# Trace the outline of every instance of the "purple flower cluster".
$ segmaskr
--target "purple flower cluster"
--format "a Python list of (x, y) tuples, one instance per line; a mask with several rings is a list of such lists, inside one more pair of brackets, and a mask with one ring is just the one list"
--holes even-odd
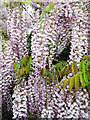
[(88, 4), (87, 2), (85, 3), (82, 2), (78, 3), (80, 4), (76, 3), (75, 7), (73, 2), (72, 6), (71, 4), (73, 13), (72, 22), (71, 20), (72, 26), (71, 24), (72, 28), (72, 33), (71, 46), (71, 50), (69, 58), (70, 56), (70, 60), (73, 60), (77, 62), (80, 62), (80, 60), (82, 57), (83, 56), (86, 54), (87, 54), (88, 48), (88, 43), (87, 39), (88, 41), (88, 35), (87, 37), (88, 33)]
[(14, 99), (12, 103), (13, 103), (13, 107), (12, 105), (13, 111), (13, 119), (18, 118), (22, 118), (22, 117), (26, 118), (27, 116), (27, 90), (26, 81), (24, 84), (25, 79), (24, 81), (24, 77), (21, 84), (17, 84), (14, 88), (14, 93), (12, 97)]
[(27, 45), (26, 32), (25, 17), (25, 15), (24, 17), (25, 13), (25, 12), (21, 10), (21, 8), (16, 7), (12, 9), (9, 8), (8, 11), (8, 15), (9, 17), (7, 19), (7, 29), (9, 36), (10, 34), (10, 39), (12, 43), (14, 51), (15, 57), (16, 58), (18, 59), (14, 62), (16, 62), (20, 61), (20, 60), (26, 53), (27, 55), (27, 51), (26, 47)]

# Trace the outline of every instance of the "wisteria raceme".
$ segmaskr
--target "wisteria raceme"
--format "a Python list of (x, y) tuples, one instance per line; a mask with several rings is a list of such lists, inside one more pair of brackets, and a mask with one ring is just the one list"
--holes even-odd
[(25, 20), (25, 16), (24, 18), (25, 12), (23, 11), (22, 13), (21, 8), (20, 10), (17, 6), (17, 8), (13, 8), (11, 12), (11, 10), (10, 7), (8, 12), (9, 16), (7, 21), (7, 29), (9, 36), (10, 34), (10, 39), (12, 42), (13, 47), (15, 55), (17, 59), (17, 60), (14, 61), (17, 62), (23, 57), (23, 56), (27, 54), (26, 46), (27, 46), (26, 31)]
[[(45, 93), (46, 95), (45, 90), (45, 86), (44, 79), (40, 79), (40, 76), (36, 75), (35, 79), (33, 75), (34, 74), (31, 74), (28, 79), (28, 85), (29, 89), (28, 93), (29, 105), (29, 111), (33, 117), (38, 117), (39, 118), (41, 114), (42, 109), (45, 107)], [(36, 83), (37, 81), (36, 80), (38, 79), (38, 83)], [(35, 113), (37, 114), (34, 114)]]
[[(3, 40), (2, 41), (4, 45), (3, 44), (4, 52), (1, 51), (1, 62), (2, 64), (1, 69), (3, 69), (2, 72), (3, 76), (1, 77), (3, 77), (2, 82), (3, 80), (3, 89), (6, 89), (6, 91), (8, 86), (9, 86), (8, 80), (11, 84), (13, 77), (12, 79), (13, 74), (13, 64), (14, 62), (18, 62), (18, 58), (24, 56), (24, 53), (25, 55), (27, 51), (26, 50), (27, 43), (26, 41), (26, 37), (24, 37), (26, 33), (25, 24), (24, 25), (24, 20), (23, 18), (22, 28), (24, 29), (21, 29), (19, 18), (20, 18), (20, 14), (18, 10), (17, 11), (18, 15), (17, 13), (17, 19), (19, 20), (16, 20), (17, 21), (17, 25), (20, 25), (18, 26), (15, 25), (15, 12), (14, 10), (11, 12), (9, 9), (8, 14), (9, 14), (8, 17), (9, 15), (7, 22), (7, 32), (10, 36), (10, 40), (7, 41)], [(3, 93), (5, 94), (6, 92), (4, 91)], [(22, 37), (23, 35), (23, 39), (22, 41)], [(18, 34), (16, 33), (17, 31), (18, 33)], [(22, 34), (20, 33), (23, 32)], [(10, 11), (11, 13), (10, 15)], [(18, 29), (16, 28), (18, 27)], [(10, 76), (11, 74), (12, 76)]]
[(11, 42), (9, 41), (2, 40), (3, 44), (2, 44), (1, 42), (1, 48), (2, 46), (3, 45), (3, 49), (1, 49), (0, 54), (1, 52), (0, 57), (0, 67), (1, 71), (0, 75), (1, 74), (0, 78), (1, 80), (1, 84), (0, 84), (2, 87), (1, 91), (2, 95), (2, 108), (4, 112), (3, 114), (6, 114), (7, 112), (11, 114), (13, 113), (11, 113), (12, 109), (12, 98), (10, 93), (12, 88), (12, 84), (13, 78), (12, 79), (13, 71), (13, 62), (14, 64), (13, 55), (14, 57), (12, 49)]
[(0, 60), (1, 64), (2, 78), (2, 94), (5, 95), (3, 94), (7, 93), (7, 90), (9, 89), (7, 89), (10, 84), (12, 81), (12, 76), (9, 74), (11, 74), (13, 70), (12, 66), (13, 67), (14, 60), (13, 59), (13, 55), (14, 57), (13, 53), (11, 43), (10, 41), (5, 41), (3, 46), (5, 47), (3, 47), (4, 51), (3, 52), (1, 51), (0, 59), (1, 58)]
[(76, 3), (76, 5), (75, 7), (73, 3), (72, 6), (73, 13), (75, 17), (72, 18), (72, 33), (71, 46), (71, 50), (69, 58), (70, 56), (70, 60), (73, 60), (77, 62), (80, 62), (80, 58), (81, 59), (83, 55), (87, 54), (88, 44), (88, 40), (87, 42), (88, 38), (88, 35), (87, 37), (88, 31), (88, 3), (86, 2), (87, 3), (79, 2), (81, 3)]
[(39, 21), (40, 14), (40, 10), (36, 10), (35, 12), (35, 9), (29, 5), (25, 6), (26, 9), (24, 10), (25, 14), (25, 22), (26, 20), (25, 24), (26, 22), (26, 27), (29, 29), (34, 29), (32, 28), (37, 25), (34, 24), (37, 24)]
[(14, 94), (13, 94), (12, 98), (14, 98), (13, 103), (13, 119), (19, 118), (18, 119), (23, 117), (26, 118), (27, 116), (27, 92), (26, 81), (24, 84), (24, 79), (23, 77), (22, 83), (15, 86), (14, 90)]
[[(24, 12), (22, 16), (22, 12), (20, 17), (20, 12), (17, 7), (17, 11), (16, 9), (10, 10), (10, 7), (8, 10), (7, 27), (7, 32), (10, 37), (10, 40), (6, 41), (4, 40), (0, 40), (3, 42), (2, 46), (4, 50), (3, 49), (0, 53), (1, 53), (0, 57), (1, 55), (0, 59), (2, 75), (1, 77), (2, 81), (2, 92), (3, 100), (3, 104), (7, 104), (7, 108), (8, 106), (9, 105), (9, 108), (11, 108), (11, 111), (12, 111), (11, 105), (12, 106), (12, 103), (13, 102), (8, 103), (10, 102), (8, 101), (10, 98), (12, 102), (12, 100), (12, 98), (8, 96), (10, 96), (10, 94), (11, 90), (12, 92), (12, 88), (13, 86), (11, 85), (15, 84), (16, 81), (13, 78), (14, 74), (13, 67), (14, 62), (19, 62), (19, 61), (23, 55), (24, 56), (27, 52), (26, 48), (27, 44), (26, 35), (26, 30), (24, 18)], [(23, 15), (23, 20), (22, 18)], [(5, 105), (3, 108), (4, 109)], [(16, 15), (17, 13), (17, 17)], [(21, 16), (21, 20), (20, 18)], [(10, 106), (9, 104), (11, 104)], [(9, 109), (7, 110), (9, 111)]]

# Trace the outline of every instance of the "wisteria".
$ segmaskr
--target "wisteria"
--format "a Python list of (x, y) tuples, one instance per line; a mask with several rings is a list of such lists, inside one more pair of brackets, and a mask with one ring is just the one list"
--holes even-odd
[[(88, 11), (86, 11), (87, 7), (87, 4), (86, 3), (82, 3), (80, 4), (76, 4), (76, 8), (78, 9), (75, 9), (75, 7), (72, 7), (75, 17), (74, 19), (73, 17), (72, 24), (72, 29), (73, 27), (72, 32), (72, 40), (71, 45), (72, 43), (71, 47), (71, 51), (70, 54), (71, 52), (70, 58), (71, 60), (75, 60), (75, 61), (79, 62), (83, 55), (87, 54), (88, 43), (87, 41), (88, 37), (87, 39), (88, 32), (88, 28), (87, 30), (88, 26), (87, 27), (88, 23)], [(79, 59), (78, 57), (79, 55)], [(81, 14), (78, 14), (79, 13)], [(83, 16), (85, 17), (82, 17)]]
[[(60, 62), (53, 58), (60, 56), (63, 51), (68, 43), (71, 44), (70, 49), (69, 58), (66, 62), (70, 65), (74, 62), (79, 63), (84, 55), (88, 55), (88, 15), (89, 17), (88, 8), (88, 1), (79, 1), (75, 0), (61, 1), (57, 0), (55, 1), (45, 1), (41, 2), (29, 1), (14, 1), (4, 2), (0, 3), (1, 10), (0, 23), (0, 29), (4, 32), (1, 32), (0, 47), (0, 90), (2, 93), (2, 103), (3, 107), (2, 120), (14, 119), (16, 120), (44, 118), (52, 118), (56, 119), (58, 118), (62, 119), (67, 118), (89, 119), (89, 94), (87, 90), (87, 85), (83, 88), (80, 82), (79, 88), (76, 90), (75, 85), (72, 89), (71, 93), (69, 92), (70, 86), (70, 82), (64, 81), (69, 79), (74, 76), (74, 71), (70, 72), (62, 77), (62, 75), (59, 70), (59, 65), (56, 69), (56, 64), (53, 64), (53, 61)], [(89, 66), (83, 66), (84, 70), (81, 68), (85, 73)], [(58, 78), (59, 79), (64, 82), (58, 83)], [(7, 117), (10, 112), (10, 118)], [(86, 78), (85, 74), (82, 79)], [(28, 48), (31, 53), (28, 53)], [(80, 81), (82, 76), (80, 76), (79, 81)], [(79, 72), (79, 65), (77, 70)], [(59, 88), (57, 85), (60, 84)], [(5, 37), (6, 34), (7, 40)], [(59, 74), (56, 73), (59, 71)], [(7, 5), (6, 7), (3, 5)], [(28, 58), (31, 57), (31, 59)]]

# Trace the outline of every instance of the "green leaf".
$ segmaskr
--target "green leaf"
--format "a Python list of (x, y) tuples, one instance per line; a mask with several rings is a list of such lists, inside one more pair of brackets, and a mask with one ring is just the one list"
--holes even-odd
[(70, 78), (69, 87), (69, 92), (71, 93), (74, 83), (75, 79), (75, 76)]
[(26, 74), (29, 74), (30, 72), (30, 70), (28, 66), (26, 66), (25, 69)]
[(29, 62), (32, 63), (33, 63), (32, 60), (32, 58), (30, 56)]
[(49, 75), (49, 71), (47, 69), (46, 71), (47, 77)]
[(20, 70), (20, 74), (22, 77), (23, 73), (23, 70), (21, 68)]
[(52, 71), (53, 77), (55, 75), (54, 71), (53, 73)]
[(59, 74), (60, 80), (62, 76), (62, 73), (60, 71)]
[(46, 8), (44, 8), (40, 17), (40, 20), (42, 20), (44, 16), (45, 12), (48, 12), (54, 8), (54, 4), (53, 3), (49, 3), (47, 7), (46, 5)]
[(46, 70), (44, 67), (42, 70), (43, 74), (45, 74)]
[(50, 79), (47, 79), (47, 83), (51, 84), (50, 83)]
[(21, 70), (16, 71), (18, 72), (18, 76), (19, 78), (20, 71)]
[(87, 61), (86, 65), (86, 69), (88, 72), (89, 68), (89, 65)]
[(72, 62), (71, 67), (71, 69), (73, 76), (75, 73), (74, 62), (73, 64)]
[(77, 63), (74, 63), (74, 68), (75, 70), (74, 71), (76, 75), (78, 72), (78, 70)]
[(27, 62), (27, 64), (28, 66), (32, 64), (33, 62), (32, 63), (32, 59), (31, 56)]
[(54, 81), (55, 79), (52, 74), (49, 73), (48, 77), (50, 77), (48, 78)]
[(77, 91), (79, 87), (79, 80), (80, 74), (77, 74), (75, 77), (75, 90)]
[(67, 62), (65, 61), (59, 61), (59, 63), (55, 64), (56, 68), (57, 66), (58, 68), (63, 66), (64, 68), (67, 64)]
[(83, 61), (82, 66), (82, 72), (85, 72), (85, 63)]
[(86, 73), (84, 73), (84, 79), (86, 86), (88, 83), (88, 77)]
[(26, 59), (27, 61), (26, 57), (23, 57), (23, 65), (26, 66)]
[(19, 69), (20, 67), (21, 66), (16, 63), (14, 63), (13, 67), (14, 71)]
[(49, 3), (47, 7), (46, 5), (46, 7), (43, 11), (43, 12), (46, 11), (47, 12), (53, 9), (54, 8), (54, 4), (53, 3)]
[(67, 84), (67, 79), (65, 79), (63, 85), (63, 92)]
[(66, 74), (69, 74), (69, 64), (66, 68)]
[(23, 67), (23, 58), (21, 58), (20, 63), (21, 67)]
[(90, 71), (88, 72), (87, 73), (88, 80), (90, 80)]
[(87, 57), (89, 56), (85, 55), (81, 58), (81, 61), (87, 59)]
[(82, 87), (85, 88), (85, 84), (84, 79), (82, 73), (80, 73), (80, 79)]
[(57, 88), (57, 90), (62, 83), (63, 81), (63, 78), (58, 85)]
[(80, 62), (79, 65), (79, 71), (83, 70), (82, 69), (82, 62)]
[(55, 71), (55, 74), (58, 79), (59, 73), (58, 75), (58, 71)]

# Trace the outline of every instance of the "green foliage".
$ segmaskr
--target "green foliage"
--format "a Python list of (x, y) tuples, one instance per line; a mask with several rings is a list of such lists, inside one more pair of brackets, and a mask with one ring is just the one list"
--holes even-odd
[(64, 90), (67, 84), (67, 79), (65, 79), (63, 85), (63, 90)]
[(57, 87), (58, 89), (61, 84), (62, 84), (63, 80), (63, 78), (58, 85)]
[(68, 75), (69, 70), (69, 66), (67, 66), (67, 62), (65, 61), (60, 61), (59, 63), (55, 64), (56, 68), (55, 66), (56, 71), (55, 74), (57, 75), (57, 79), (59, 75), (60, 79), (63, 77), (62, 76), (66, 75), (67, 73)]
[(16, 63), (14, 63), (13, 67), (14, 71), (19, 69), (20, 67), (21, 66)]
[(42, 11), (45, 12), (43, 11), (47, 12), (50, 11), (54, 8), (54, 4), (53, 3), (49, 3), (47, 7), (46, 5), (46, 8)]
[[(45, 77), (45, 79), (47, 82), (48, 83), (50, 84), (50, 82), (55, 80), (54, 76), (53, 75), (48, 69), (44, 68), (41, 70), (40, 76), (41, 75), (44, 79)], [(46, 77), (48, 79), (46, 80)]]
[(75, 79), (75, 77), (70, 77), (69, 80), (69, 92), (71, 93), (74, 83)]
[(78, 72), (75, 77), (75, 90), (77, 91), (79, 87), (79, 80), (80, 76)]
[[(64, 66), (63, 65), (62, 62), (62, 60), (60, 63), (56, 64), (56, 67), (57, 71), (55, 72), (58, 72), (57, 66), (59, 68), (60, 67), (59, 71), (60, 69), (58, 76), (60, 76), (61, 79), (61, 77), (66, 75), (67, 77), (68, 73), (72, 73), (73, 76), (69, 78), (64, 80), (62, 79), (60, 83), (58, 84), (57, 88), (59, 88), (59, 87), (62, 83), (63, 81), (63, 91), (67, 84), (67, 80), (69, 84), (69, 92), (71, 93), (73, 87), (75, 87), (76, 92), (77, 91), (80, 85), (84, 88), (90, 84), (90, 62), (89, 57), (85, 55), (84, 57), (83, 55), (83, 57), (79, 63), (73, 62), (70, 66), (69, 64), (67, 65), (66, 63), (66, 66)], [(63, 67), (63, 69), (62, 69), (62, 65)], [(60, 65), (61, 63), (61, 67)]]
[(14, 76), (15, 80), (18, 75), (18, 77), (22, 77), (29, 74), (31, 70), (32, 71), (33, 71), (32, 66), (32, 60), (31, 56), (25, 55), (27, 56), (23, 57), (22, 58), (18, 64), (16, 63), (14, 63), (13, 68), (15, 72), (15, 78)]
[(41, 14), (40, 18), (41, 22), (44, 17), (46, 11), (47, 13), (51, 11), (54, 7), (54, 4), (53, 3), (49, 3), (46, 7), (47, 8), (44, 8)]

